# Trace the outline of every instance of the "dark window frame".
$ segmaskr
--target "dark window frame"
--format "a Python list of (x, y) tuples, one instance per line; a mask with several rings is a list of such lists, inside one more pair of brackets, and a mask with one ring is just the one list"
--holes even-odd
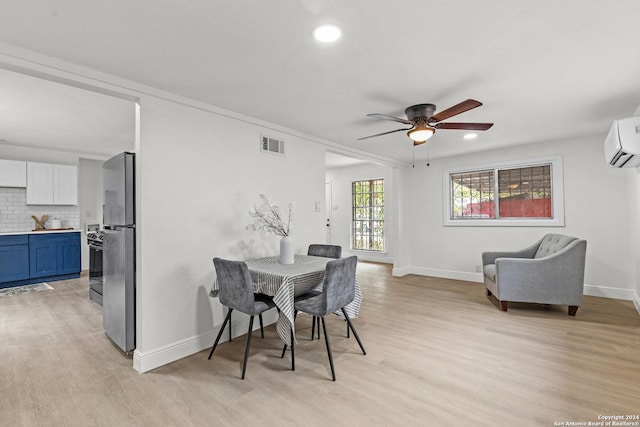
[[(468, 168), (447, 169), (443, 171), (443, 222), (445, 226), (564, 226), (564, 200), (562, 156), (558, 155), (539, 159), (530, 159), (514, 162), (504, 162)], [(525, 174), (519, 179), (505, 180), (504, 175)], [(529, 185), (528, 192), (519, 188), (525, 185)], [(527, 201), (516, 202), (516, 198), (527, 198)], [(522, 212), (515, 211), (514, 207), (522, 208)], [(545, 198), (550, 191), (550, 201)], [(507, 191), (510, 184), (514, 191)], [(509, 197), (513, 198), (512, 203), (508, 203)], [(535, 185), (530, 182), (535, 178)]]
[(352, 182), (352, 199), (351, 238), (351, 249), (356, 250), (379, 252), (385, 252), (385, 238), (384, 227), (385, 223), (384, 178), (376, 178), (378, 179), (358, 180)]

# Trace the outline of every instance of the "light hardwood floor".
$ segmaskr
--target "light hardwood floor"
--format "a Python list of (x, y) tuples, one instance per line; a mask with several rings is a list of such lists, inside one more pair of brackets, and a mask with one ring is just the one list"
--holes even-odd
[(296, 372), (291, 372), (289, 355), (280, 360), (281, 344), (272, 325), (265, 329), (265, 339), (254, 333), (246, 381), (239, 380), (245, 337), (220, 345), (211, 361), (206, 350), (143, 375), (133, 370), (131, 356), (122, 355), (104, 336), (100, 308), (89, 300), (87, 278), (50, 283), (56, 290), (0, 299), (0, 425), (5, 426), (143, 426), (317, 426), (338, 425), (383, 426), (553, 426), (566, 421), (598, 421), (599, 416), (640, 414), (640, 316), (631, 302), (586, 296), (575, 318), (568, 317), (565, 307), (511, 304), (508, 313), (500, 312), (481, 284), (417, 276), (392, 277), (388, 265), (359, 263), (358, 274), (364, 297), (360, 318), (354, 321), (368, 355), (362, 355), (354, 338), (346, 339), (344, 322), (334, 317), (328, 321), (338, 381), (331, 381), (324, 341), (309, 341), (311, 318), (301, 314), (297, 322)]

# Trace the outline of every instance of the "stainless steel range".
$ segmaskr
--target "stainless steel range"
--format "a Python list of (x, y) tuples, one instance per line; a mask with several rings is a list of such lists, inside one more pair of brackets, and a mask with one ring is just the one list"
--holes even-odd
[(103, 292), (103, 244), (104, 232), (101, 230), (87, 231), (87, 241), (90, 251), (89, 274), (89, 298), (101, 306), (102, 306)]

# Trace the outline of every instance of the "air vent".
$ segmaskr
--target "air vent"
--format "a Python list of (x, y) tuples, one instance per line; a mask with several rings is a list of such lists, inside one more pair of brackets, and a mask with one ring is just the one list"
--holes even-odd
[(263, 135), (261, 135), (261, 151), (270, 153), (277, 154), (284, 156), (285, 153), (284, 148), (284, 140), (274, 138)]

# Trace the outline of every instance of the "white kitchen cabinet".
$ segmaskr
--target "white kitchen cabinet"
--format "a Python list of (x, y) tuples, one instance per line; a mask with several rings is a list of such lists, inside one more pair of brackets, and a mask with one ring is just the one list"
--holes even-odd
[(27, 174), (26, 171), (26, 162), (22, 161), (6, 160), (0, 159), (0, 187), (26, 187)]
[(54, 185), (53, 200), (53, 205), (77, 205), (78, 197), (78, 184), (77, 180), (78, 172), (76, 166), (66, 165), (61, 165), (53, 164), (53, 181)]
[(27, 181), (26, 204), (30, 205), (77, 205), (77, 166), (61, 165), (43, 163), (27, 162)]
[(26, 204), (45, 204), (49, 205), (53, 204), (53, 165), (51, 164), (28, 162), (27, 165), (27, 181)]

